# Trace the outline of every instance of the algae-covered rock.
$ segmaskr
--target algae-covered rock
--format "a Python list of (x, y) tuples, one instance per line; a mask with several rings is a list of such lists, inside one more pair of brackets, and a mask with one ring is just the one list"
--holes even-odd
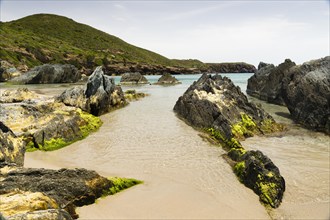
[(253, 190), (257, 194), (259, 195), (260, 201), (265, 204), (269, 205), (273, 208), (277, 208), (280, 204), (282, 200), (283, 194), (285, 190), (285, 183), (284, 179), (280, 174), (279, 170), (270, 159), (266, 156), (260, 151), (248, 151), (239, 158), (239, 162), (234, 165), (234, 171), (238, 177), (240, 181)]
[(68, 145), (73, 142), (81, 139), (87, 136), (91, 132), (97, 130), (102, 125), (102, 121), (97, 117), (82, 111), (81, 109), (64, 105), (63, 103), (55, 102), (51, 99), (43, 100), (26, 101), (18, 103), (12, 103), (0, 104), (1, 121), (7, 125), (17, 137), (21, 138), (26, 143), (26, 147), (29, 152), (34, 149), (47, 150), (54, 150)]
[(125, 84), (147, 84), (149, 83), (147, 79), (142, 75), (138, 72), (127, 72), (129, 73), (124, 73), (121, 78), (120, 83), (124, 85)]
[(164, 74), (160, 77), (156, 83), (153, 84), (160, 85), (171, 85), (180, 84), (181, 82), (179, 81), (169, 73), (166, 73)]
[(125, 99), (129, 101), (138, 100), (147, 96), (147, 94), (140, 92), (135, 91), (137, 90), (126, 90), (124, 93)]
[(9, 128), (4, 124), (0, 120), (0, 168), (6, 165), (8, 165), (23, 166), (24, 162), (25, 144), (22, 138), (17, 138), (10, 128)]
[(61, 95), (57, 97), (57, 101), (62, 102), (69, 106), (73, 106), (78, 107), (83, 110), (97, 116), (108, 112), (115, 108), (117, 108), (125, 105), (126, 101), (123, 93), (120, 86), (115, 86), (114, 80), (108, 76), (104, 74), (101, 66), (96, 68), (92, 75), (90, 75), (86, 84), (87, 85), (74, 87), (66, 90)]
[[(101, 176), (94, 171), (83, 169), (63, 169), (57, 170), (26, 168), (16, 168), (14, 169), (0, 169), (0, 198), (8, 198), (8, 194), (16, 197), (10, 197), (11, 202), (3, 203), (1, 207), (6, 210), (5, 216), (8, 212), (11, 215), (23, 213), (27, 211), (44, 210), (58, 208), (63, 209), (70, 214), (73, 218), (79, 217), (75, 212), (75, 207), (94, 203), (96, 199), (102, 196), (110, 195), (142, 182), (134, 179), (116, 178), (106, 178)], [(9, 208), (16, 204), (19, 207), (23, 207), (18, 210)], [(17, 193), (17, 189), (24, 192), (25, 193)], [(18, 199), (21, 194), (22, 196)]]
[(10, 82), (20, 84), (44, 84), (49, 83), (47, 84), (56, 83), (72, 83), (77, 82), (80, 80), (81, 76), (80, 72), (78, 70), (75, 66), (68, 64), (60, 65), (62, 64), (46, 64), (39, 66), (35, 67), (31, 70), (24, 74), (11, 80), (10, 81)]
[[(253, 190), (260, 197), (260, 201), (274, 208), (279, 206), (285, 190), (284, 178), (280, 174), (279, 170), (271, 161), (271, 160), (260, 152), (246, 151), (239, 141), (239, 140), (259, 134), (259, 135), (283, 130), (283, 126), (277, 124), (271, 116), (261, 108), (249, 102), (246, 96), (241, 92), (240, 88), (234, 85), (230, 79), (216, 75), (213, 76), (205, 74), (198, 81), (193, 83), (181, 97), (179, 98), (174, 107), (174, 111), (182, 118), (190, 124), (207, 132), (216, 140), (228, 151), (227, 156), (230, 158), (234, 171), (242, 183)], [(268, 176), (271, 171), (272, 178)], [(259, 178), (257, 182), (256, 176)]]
[(269, 133), (281, 129), (281, 126), (275, 123), (274, 119), (266, 112), (263, 109), (248, 101), (247, 97), (242, 93), (239, 87), (235, 86), (229, 78), (218, 75), (211, 76), (211, 75), (204, 74), (200, 79), (188, 88), (184, 95), (179, 98), (174, 107), (174, 111), (178, 114), (178, 116), (186, 120), (194, 126), (205, 129), (212, 128), (219, 132), (223, 139), (229, 140), (233, 138), (241, 139), (245, 137), (249, 137), (258, 134)]

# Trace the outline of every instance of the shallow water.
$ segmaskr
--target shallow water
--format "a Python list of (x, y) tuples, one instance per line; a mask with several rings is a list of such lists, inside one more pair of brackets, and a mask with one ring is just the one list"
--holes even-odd
[[(149, 85), (133, 87), (137, 90), (151, 95), (126, 107), (102, 116), (103, 125), (99, 130), (88, 137), (67, 147), (54, 152), (39, 152), (27, 153), (25, 163), (26, 167), (46, 167), (50, 168), (67, 167), (71, 168), (82, 167), (95, 170), (105, 176), (114, 176), (131, 177), (143, 180), (144, 184), (137, 186), (113, 196), (98, 200), (96, 204), (79, 208), (78, 211), (82, 219), (98, 218), (107, 219), (111, 218), (164, 219), (192, 218), (199, 219), (266, 219), (270, 217), (253, 192), (239, 183), (228, 164), (221, 156), (224, 152), (221, 148), (213, 146), (206, 142), (200, 137), (198, 132), (176, 117), (172, 109), (177, 99), (199, 75), (175, 76), (184, 82), (179, 85), (168, 87)], [(329, 146), (330, 138), (322, 134), (308, 131), (297, 126), (284, 116), (288, 113), (286, 108), (263, 103), (264, 107), (275, 116), (281, 122), (289, 124), (290, 132), (276, 137), (253, 137), (244, 141), (243, 145), (250, 149), (259, 149), (269, 156), (279, 168), (286, 181), (287, 187), (284, 197), (283, 203), (280, 208), (270, 213), (271, 217), (278, 218), (312, 218), (327, 219), (329, 215)], [(227, 74), (244, 92), (246, 88), (246, 80), (251, 74)], [(54, 94), (66, 88), (62, 86), (31, 88), (47, 94)], [(148, 76), (150, 81), (155, 80), (158, 76)], [(123, 87), (124, 90), (132, 87)]]

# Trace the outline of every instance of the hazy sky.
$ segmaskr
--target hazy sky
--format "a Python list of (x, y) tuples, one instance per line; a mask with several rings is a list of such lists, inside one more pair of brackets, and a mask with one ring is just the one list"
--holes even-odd
[(37, 0), (33, 1), (27, 0), (1, 0), (0, 20), (4, 22), (17, 19), (29, 15), (39, 13), (49, 13), (61, 15), (71, 18), (78, 22), (87, 24), (101, 30), (119, 37), (129, 43), (161, 54), (169, 58), (177, 58), (182, 59), (195, 58), (205, 62), (244, 61), (256, 65), (261, 61), (277, 64), (283, 62), (285, 58), (290, 58), (297, 63), (299, 63), (329, 55), (329, 0), (291, 1), (269, 1), (265, 0), (253, 1), (162, 1), (101, 1), (93, 0), (87, 1), (71, 0)]

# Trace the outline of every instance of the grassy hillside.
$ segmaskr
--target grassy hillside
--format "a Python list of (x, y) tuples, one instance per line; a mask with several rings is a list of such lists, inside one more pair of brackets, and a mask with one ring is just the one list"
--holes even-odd
[(168, 65), (169, 66), (181, 66), (190, 67), (190, 63), (176, 60), (172, 60), (153, 52), (131, 45), (116, 37), (108, 34), (86, 25), (78, 23), (68, 18), (62, 16), (46, 14), (36, 14), (11, 22), (0, 23), (0, 59), (6, 60), (16, 65), (20, 65), (24, 64), (30, 67), (44, 63), (70, 63), (80, 67), (91, 67), (97, 65), (121, 62), (122, 63), (131, 62), (138, 63)]

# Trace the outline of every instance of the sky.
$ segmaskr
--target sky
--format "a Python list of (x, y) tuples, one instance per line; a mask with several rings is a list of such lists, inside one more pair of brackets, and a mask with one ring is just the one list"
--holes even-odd
[(144, 1), (80, 0), (0, 0), (0, 20), (4, 22), (18, 19), (30, 15), (40, 13), (50, 13), (68, 17), (78, 22), (83, 23), (118, 37), (129, 43), (158, 53), (172, 59), (198, 59), (204, 62), (236, 62), (240, 61), (257, 65), (261, 61), (269, 63), (278, 64), (289, 58), (298, 64), (313, 59), (317, 59), (329, 55), (329, 20), (330, 0), (297, 0), (293, 1), (279, 0), (274, 1), (266, 0), (247, 0), (241, 1), (235, 0), (228, 1), (224, 0), (202, 1), (177, 0), (167, 1)]

